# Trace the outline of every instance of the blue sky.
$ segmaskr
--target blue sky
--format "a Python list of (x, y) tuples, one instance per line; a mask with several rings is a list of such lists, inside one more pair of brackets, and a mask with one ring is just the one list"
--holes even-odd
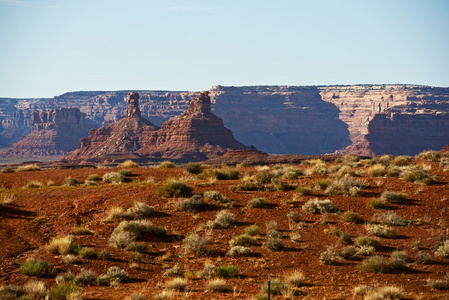
[(443, 0), (346, 0), (280, 0), (276, 1), (228, 0), (176, 0), (0, 0), (0, 97), (52, 97), (69, 91), (90, 90), (205, 90), (216, 84), (225, 85), (313, 85), (399, 83), (421, 84), (436, 86), (449, 86), (449, 1)]

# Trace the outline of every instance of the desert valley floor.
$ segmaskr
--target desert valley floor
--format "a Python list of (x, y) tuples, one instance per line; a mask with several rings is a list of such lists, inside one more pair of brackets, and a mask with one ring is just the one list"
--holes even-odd
[[(170, 164), (136, 167), (130, 163), (121, 167), (101, 166), (69, 169), (45, 167), (32, 171), (4, 170), (0, 175), (0, 282), (2, 299), (30, 291), (20, 289), (32, 281), (42, 281), (49, 290), (64, 283), (75, 289), (80, 286), (82, 299), (219, 299), (262, 299), (266, 292), (262, 287), (270, 273), (275, 299), (383, 299), (381, 286), (394, 286), (391, 297), (406, 299), (449, 299), (449, 269), (449, 157), (436, 157), (434, 152), (416, 158), (383, 156), (363, 160), (350, 156), (330, 161), (315, 159), (292, 165), (253, 166), (243, 163), (236, 166), (217, 166), (193, 164), (169, 168)], [(29, 276), (24, 266), (34, 260), (47, 261), (51, 267), (39, 276)], [(129, 275), (117, 280), (101, 280), (111, 267), (119, 267)], [(125, 182), (117, 184), (105, 182), (110, 172), (121, 172)], [(384, 258), (384, 269), (369, 268), (369, 257)], [(53, 299), (69, 299), (69, 295), (53, 292)], [(26, 295), (21, 299), (39, 299), (38, 292)], [(118, 240), (120, 235), (136, 241)], [(71, 299), (80, 299), (80, 293), (74, 293)], [(178, 192), (183, 196), (176, 198), (171, 194)], [(68, 285), (72, 278), (78, 285)]]

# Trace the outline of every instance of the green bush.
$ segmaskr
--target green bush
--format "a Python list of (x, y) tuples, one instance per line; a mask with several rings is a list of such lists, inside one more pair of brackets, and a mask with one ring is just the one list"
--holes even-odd
[(158, 168), (174, 168), (176, 167), (175, 164), (174, 164), (171, 162), (167, 160), (168, 161), (165, 161), (161, 162), (158, 166)]
[(93, 259), (97, 257), (96, 253), (95, 252), (92, 248), (84, 247), (79, 250), (78, 255), (82, 258)]
[(50, 274), (51, 272), (51, 267), (49, 263), (45, 261), (32, 259), (26, 262), (22, 265), (20, 269), (20, 273), (29, 276), (34, 276), (38, 277)]
[(340, 219), (345, 222), (356, 223), (360, 223), (362, 220), (358, 213), (350, 210), (344, 212), (340, 215)]
[(97, 174), (91, 174), (89, 175), (88, 175), (86, 179), (89, 181), (100, 181), (103, 179)]
[(62, 300), (71, 299), (79, 299), (81, 298), (76, 298), (73, 296), (77, 295), (81, 296), (82, 289), (73, 282), (62, 282), (64, 283), (59, 283), (56, 287), (52, 288), (49, 293), (49, 298), (52, 299)]
[(404, 193), (398, 192), (394, 192), (386, 190), (381, 195), (381, 199), (387, 202), (392, 203), (399, 203), (403, 202), (407, 199), (407, 195)]
[(222, 170), (212, 169), (208, 169), (200, 174), (198, 177), (200, 179), (212, 178), (216, 178), (218, 180), (234, 180), (239, 179), (239, 171), (235, 169), (226, 169)]
[(120, 174), (126, 177), (127, 176), (132, 176), (133, 174), (131, 170), (125, 169), (123, 169), (119, 171), (119, 175)]
[(323, 180), (318, 180), (314, 182), (315, 188), (319, 190), (323, 190), (322, 191), (326, 190), (331, 183), (331, 181), (327, 179), (321, 179)]
[(234, 278), (239, 276), (239, 272), (237, 267), (233, 265), (221, 265), (215, 269), (215, 273), (217, 277), (224, 278)]
[(184, 211), (188, 211), (192, 212), (197, 211), (203, 208), (206, 204), (200, 195), (195, 195), (189, 199), (181, 200), (177, 203), (177, 209)]
[(254, 224), (252, 225), (251, 225), (245, 228), (244, 231), (247, 235), (254, 236), (260, 235), (261, 232), (260, 231), (259, 226), (258, 226)]
[(202, 165), (199, 163), (189, 163), (185, 165), (184, 164), (184, 169), (188, 172), (192, 174), (200, 174), (202, 171)]
[(296, 189), (296, 191), (302, 195), (311, 195), (312, 193), (312, 189), (310, 187), (306, 186), (298, 186)]
[(243, 235), (235, 236), (229, 241), (230, 245), (239, 246), (246, 246), (248, 247), (253, 245), (256, 243), (256, 239), (255, 238), (251, 236), (246, 234), (241, 234)]
[(368, 246), (377, 247), (381, 244), (379, 240), (366, 236), (360, 236), (355, 239), (355, 244), (360, 247), (361, 246)]
[(184, 182), (176, 180), (169, 180), (168, 182), (161, 187), (158, 191), (158, 196), (169, 198), (185, 197), (186, 198), (191, 196), (193, 190), (194, 189), (189, 186), (184, 183)]
[(260, 198), (255, 198), (251, 200), (248, 202), (248, 206), (256, 208), (266, 208), (270, 206), (270, 203), (264, 198), (258, 197)]
[(63, 184), (66, 186), (75, 186), (79, 184), (79, 183), (76, 179), (69, 176), (64, 179)]
[(382, 256), (375, 255), (377, 256), (372, 256), (362, 261), (362, 262), (359, 266), (360, 269), (364, 271), (379, 273), (387, 273), (392, 269), (389, 262)]
[(131, 242), (131, 243), (127, 245), (125, 249), (128, 251), (134, 251), (140, 253), (146, 253), (147, 251), (147, 245), (143, 243), (139, 242)]

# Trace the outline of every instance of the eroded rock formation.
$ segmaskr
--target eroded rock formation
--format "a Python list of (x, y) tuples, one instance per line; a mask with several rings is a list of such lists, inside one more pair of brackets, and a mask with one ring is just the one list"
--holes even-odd
[(86, 115), (82, 113), (76, 108), (63, 108), (58, 110), (54, 109), (44, 112), (33, 112), (31, 118), (31, 133), (27, 135), (21, 140), (13, 145), (9, 148), (1, 152), (0, 155), (10, 157), (38, 157), (64, 154), (76, 148), (80, 138), (87, 135), (89, 130), (95, 126), (86, 122), (85, 119)]
[(107, 126), (89, 131), (89, 136), (80, 140), (79, 147), (75, 150), (67, 154), (63, 159), (68, 160), (73, 160), (94, 159), (102, 157), (106, 155), (122, 153), (120, 154), (133, 153), (142, 148), (142, 144), (146, 144), (146, 139), (153, 140), (152, 133), (159, 129), (158, 127), (145, 119), (141, 117), (138, 101), (139, 97), (139, 93), (129, 92), (127, 102), (128, 104), (125, 117), (119, 121)]
[(141, 117), (138, 105), (138, 93), (129, 93), (127, 110), (125, 118), (106, 127), (91, 131), (88, 137), (81, 140), (79, 148), (65, 156), (63, 160), (84, 160), (101, 159), (112, 154), (125, 153), (133, 153), (143, 157), (152, 158), (170, 159), (180, 161), (197, 161), (216, 157), (225, 153), (231, 149), (244, 149), (248, 148), (234, 139), (231, 131), (225, 128), (221, 119), (211, 113), (211, 104), (208, 92), (200, 93), (198, 98), (191, 100), (187, 112), (162, 124), (161, 128), (158, 128)]
[[(331, 153), (344, 148), (340, 153), (385, 154), (380, 152), (375, 152), (370, 148), (377, 137), (376, 130), (381, 130), (379, 124), (370, 125), (373, 121), (378, 122), (375, 115), (386, 114), (393, 110), (395, 114), (407, 114), (411, 118), (427, 115), (428, 122), (420, 121), (423, 135), (425, 130), (429, 136), (433, 136), (435, 122), (430, 121), (438, 114), (449, 112), (449, 88), (445, 88), (411, 85), (355, 85), (353, 86), (317, 86), (313, 87), (273, 86), (228, 87), (216, 86), (209, 90), (214, 114), (223, 120), (225, 127), (231, 129), (235, 137), (244, 144), (254, 145), (259, 149), (268, 153), (283, 154), (316, 154)], [(67, 93), (45, 102), (27, 106), (22, 103), (20, 109), (46, 110), (66, 106), (77, 107), (99, 126), (108, 125), (121, 119), (127, 110), (125, 90), (116, 92), (79, 92)], [(189, 98), (197, 97), (199, 93), (159, 91), (139, 91), (141, 116), (160, 127), (166, 121), (177, 116), (188, 109)], [(18, 103), (14, 109), (0, 106), (6, 114), (1, 116), (6, 123), (13, 117), (11, 112), (20, 108)], [(420, 140), (424, 148), (432, 148), (435, 142)], [(408, 109), (414, 105), (427, 108), (423, 110), (413, 111)], [(375, 151), (391, 152), (389, 148), (379, 147)], [(11, 135), (16, 139), (21, 137), (18, 130)], [(387, 126), (394, 126), (395, 122), (386, 122)], [(0, 142), (4, 141), (0, 134)]]

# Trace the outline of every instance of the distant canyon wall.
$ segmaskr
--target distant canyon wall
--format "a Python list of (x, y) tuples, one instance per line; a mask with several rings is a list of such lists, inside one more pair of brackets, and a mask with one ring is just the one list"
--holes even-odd
[[(351, 86), (320, 86), (306, 87), (284, 86), (263, 86), (233, 87), (215, 86), (210, 89), (213, 113), (222, 118), (226, 127), (232, 130), (235, 138), (243, 144), (254, 145), (257, 149), (274, 154), (316, 154), (331, 153), (341, 149), (347, 152), (381, 154), (416, 154), (419, 149), (434, 149), (449, 142), (447, 135), (440, 132), (449, 132), (447, 121), (449, 110), (449, 88), (445, 88), (411, 85), (355, 85)], [(50, 99), (33, 99), (33, 103), (21, 100), (19, 109), (14, 103), (0, 105), (0, 115), (3, 124), (0, 134), (0, 143), (10, 144), (20, 139), (26, 131), (30, 132), (31, 111), (35, 110), (42, 111), (67, 107), (76, 107), (86, 114), (86, 121), (94, 123), (98, 126), (107, 125), (124, 117), (127, 104), (125, 100), (128, 91), (116, 91), (114, 92), (72, 92)], [(199, 92), (147, 91), (137, 91), (140, 95), (140, 102), (142, 117), (159, 126), (165, 121), (178, 115), (187, 109), (189, 100), (197, 96)], [(20, 110), (24, 116), (19, 118)], [(350, 148), (356, 144), (360, 146)]]

